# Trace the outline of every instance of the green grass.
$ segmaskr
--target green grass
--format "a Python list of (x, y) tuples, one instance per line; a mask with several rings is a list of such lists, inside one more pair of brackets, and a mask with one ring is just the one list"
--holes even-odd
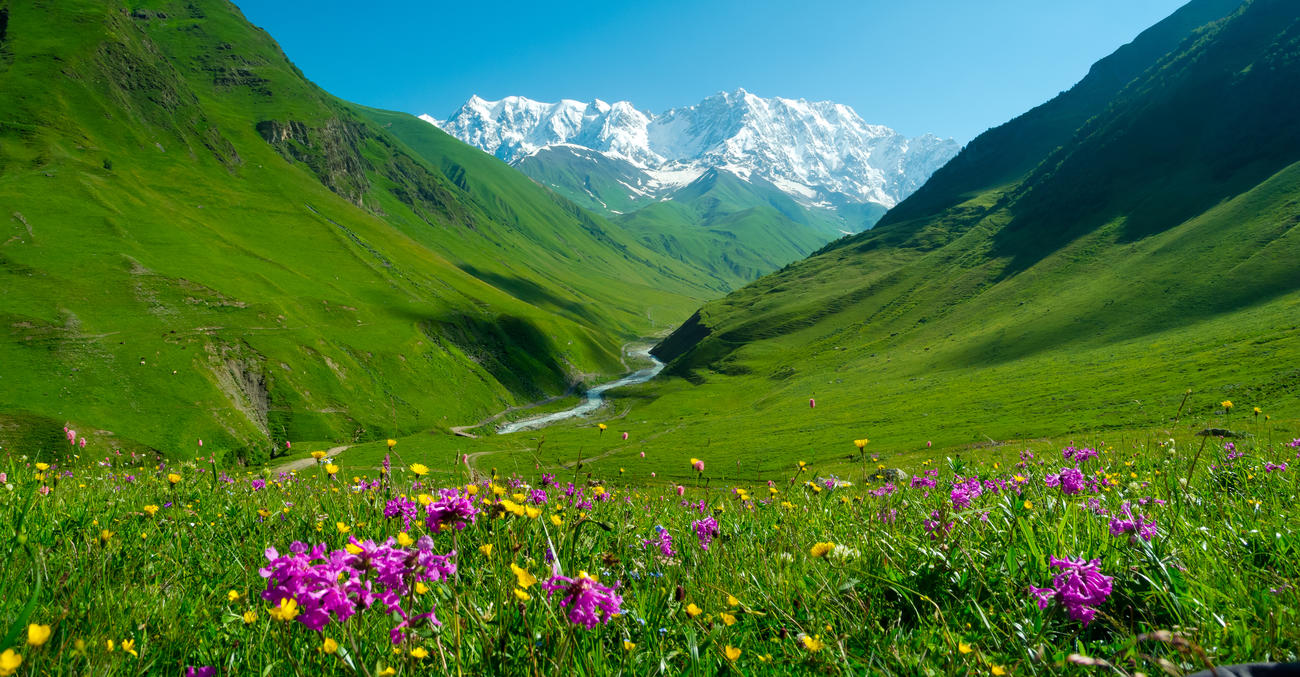
[[(687, 495), (596, 468), (599, 491), (584, 475), (544, 468), (477, 480), (477, 519), (465, 529), (430, 534), (434, 553), (455, 552), (456, 575), (402, 595), (404, 609), (435, 612), (441, 626), (417, 626), (396, 646), (389, 639), (395, 618), (377, 608), (330, 620), (320, 632), (271, 618), (261, 568), (268, 546), (286, 554), (295, 540), (342, 550), (350, 538), (380, 540), (429, 532), (419, 518), (409, 526), (381, 514), (387, 501), (469, 483), (470, 469), (404, 438), (396, 445), (393, 481), (357, 490), (346, 468), (332, 480), (323, 464), (291, 476), (248, 472), (214, 478), (211, 465), (189, 462), (157, 470), (151, 460), (123, 455), (95, 465), (57, 450), (31, 455), (0, 453), (0, 513), (14, 531), (1, 541), (0, 647), (22, 655), (20, 674), (179, 674), (185, 666), (217, 666), (222, 674), (355, 672), (361, 674), (453, 672), (604, 674), (676, 672), (942, 674), (1076, 674), (1072, 653), (1106, 660), (1129, 672), (1158, 670), (1161, 660), (1181, 671), (1245, 661), (1293, 661), (1300, 657), (1300, 538), (1289, 508), (1298, 497), (1296, 449), (1278, 427), (1236, 413), (1209, 422), (1256, 433), (1235, 443), (1242, 458), (1230, 459), (1222, 441), (1156, 429), (1071, 443), (1101, 450), (1081, 467), (1096, 483), (1074, 496), (1045, 482), (1062, 468), (1061, 444), (1043, 441), (955, 458), (912, 459), (876, 452), (874, 440), (849, 468), (901, 467), (922, 480), (933, 471), (936, 487), (900, 481), (892, 494), (877, 493), (881, 480), (829, 490), (816, 482), (840, 469), (820, 461), (772, 473), (773, 484), (737, 478), (719, 456), (704, 449), (705, 471), (682, 479)], [(621, 613), (589, 629), (570, 623), (560, 600), (533, 584), (522, 601), (512, 564), (546, 581), (549, 542), (566, 576), (585, 570), (619, 591)], [(1041, 610), (1027, 591), (1052, 585), (1051, 557), (1095, 558), (1113, 586), (1086, 627), (1054, 602)], [(1157, 527), (1150, 541), (1110, 533), (1108, 523), (1129, 503)], [(954, 476), (1004, 484), (961, 505), (949, 497)], [(693, 522), (714, 517), (720, 532), (706, 551), (697, 543)], [(49, 626), (49, 639), (39, 646), (23, 645), (28, 625)], [(528, 499), (548, 471), (557, 476), (545, 499)], [(659, 527), (671, 535), (674, 554), (665, 558), (657, 547)], [(403, 466), (417, 461), (433, 467), (422, 483)], [(328, 638), (342, 647), (335, 655), (319, 651)], [(576, 478), (581, 494), (570, 499), (564, 486)], [(819, 542), (837, 549), (819, 557)]]
[(565, 391), (573, 381), (621, 372), (620, 345), (674, 325), (715, 292), (702, 282), (706, 274), (647, 249), (618, 227), (591, 215), (413, 117), (365, 109), (335, 99), (304, 79), (269, 36), (254, 28), (225, 2), (66, 2), (52, 8), (9, 2), (0, 74), (0, 200), (6, 205), (0, 228), (0, 323), (0, 444), (39, 447), (47, 431), (69, 424), (120, 448), (189, 457), (198, 440), (256, 463), (284, 439), (370, 440), (477, 419), (509, 406)]

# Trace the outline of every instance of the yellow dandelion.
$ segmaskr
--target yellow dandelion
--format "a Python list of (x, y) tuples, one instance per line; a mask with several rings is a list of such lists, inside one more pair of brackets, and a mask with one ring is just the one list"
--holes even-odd
[(741, 650), (730, 645), (726, 645), (724, 649), (724, 654), (728, 660), (733, 662), (739, 658), (741, 654)]
[(336, 640), (326, 637), (320, 649), (321, 653), (329, 654), (333, 654), (337, 652), (339, 648), (339, 644)]
[(686, 613), (692, 618), (698, 617), (702, 613), (702, 609), (700, 609), (695, 603), (690, 603), (686, 608)]
[(418, 476), (422, 476), (428, 473), (429, 471), (428, 467), (422, 464), (418, 463), (414, 463), (409, 466), (411, 472)]
[(810, 552), (811, 555), (816, 558), (820, 558), (825, 557), (828, 553), (834, 549), (835, 545), (833, 542), (818, 542), (811, 547)]
[(51, 625), (30, 624), (27, 629), (27, 644), (36, 647), (41, 646), (47, 642), (51, 634)]

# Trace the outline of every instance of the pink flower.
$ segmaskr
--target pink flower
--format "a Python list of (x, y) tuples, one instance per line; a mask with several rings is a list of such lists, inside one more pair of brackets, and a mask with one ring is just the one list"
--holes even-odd
[(814, 398), (810, 398), (809, 401), (810, 408), (815, 408), (816, 403)]
[(680, 496), (684, 495), (685, 489), (685, 487), (681, 485), (677, 485), (676, 488), (676, 493)]
[(698, 472), (704, 472), (704, 463), (702, 460), (698, 460), (691, 466)]
[(645, 458), (645, 452), (644, 451), (640, 452), (640, 458)]
[(622, 438), (624, 441), (628, 440), (629, 436), (629, 432), (623, 432), (622, 434)]
[(290, 449), (291, 447), (291, 442), (287, 440), (285, 442), (285, 447), (286, 449)]
[(204, 440), (200, 439), (198, 441), (198, 446), (201, 447), (203, 446), (203, 441)]
[(651, 472), (650, 475), (653, 478), (657, 476), (655, 472)]
[(87, 442), (86, 438), (82, 437), (81, 437), (79, 441), (79, 445), (83, 450), (86, 446)]

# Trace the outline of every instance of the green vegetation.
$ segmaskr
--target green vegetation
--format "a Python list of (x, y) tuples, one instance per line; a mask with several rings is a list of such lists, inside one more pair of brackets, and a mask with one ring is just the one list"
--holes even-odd
[[(0, 513), (19, 535), (0, 540), (0, 667), (7, 674), (180, 674), (187, 666), (227, 674), (547, 674), (644, 674), (736, 671), (769, 674), (1077, 674), (1079, 662), (1105, 660), (1123, 673), (1194, 670), (1216, 663), (1300, 659), (1300, 534), (1293, 516), (1300, 439), (1265, 441), (1269, 427), (1255, 419), (1248, 424), (1256, 436), (1230, 442), (1180, 434), (1092, 446), (1033, 443), (993, 457), (917, 460), (900, 476), (897, 458), (841, 440), (871, 484), (831, 482), (821, 463), (788, 463), (770, 484), (731, 480), (729, 467), (704, 454), (698, 470), (679, 462), (688, 489), (648, 488), (610, 472), (587, 478), (559, 465), (491, 478), (397, 442), (392, 473), (353, 480), (328, 457), (293, 476), (258, 472), (228, 477), (206, 462), (154, 467), (157, 459), (126, 455), (89, 467), (66, 454), (0, 455)], [(1084, 605), (1064, 604), (1062, 569), (1095, 559)], [(322, 552), (287, 567), (295, 542), (322, 546)], [(409, 565), (419, 550), (448, 558), (424, 568)], [(1240, 413), (1211, 422), (1240, 427)], [(388, 588), (396, 595), (387, 601), (366, 598)], [(397, 603), (412, 623), (386, 608)]]
[(0, 200), (5, 206), (0, 235), (0, 358), (0, 445), (48, 449), (50, 431), (69, 423), (100, 443), (187, 457), (199, 440), (255, 463), (286, 439), (370, 440), (473, 421), (511, 405), (565, 392), (572, 382), (621, 372), (620, 345), (674, 325), (717, 288), (702, 272), (643, 247), (636, 238), (410, 116), (371, 110), (339, 101), (305, 80), (274, 43), (223, 1), (4, 2), (0, 65)]
[[(1259, 0), (1204, 28), (1186, 20), (1188, 14), (1223, 5), (1196, 2), (1099, 65), (1075, 90), (987, 135), (991, 139), (1038, 138), (1048, 119), (1084, 122), (1062, 147), (1049, 146), (1036, 164), (1004, 158), (981, 137), (935, 177), (941, 187), (966, 181), (972, 194), (941, 196), (927, 186), (866, 233), (836, 242), (818, 254), (711, 303), (656, 349), (677, 378), (648, 387), (641, 395), (654, 401), (633, 414), (664, 429), (659, 444), (683, 457), (706, 445), (760, 473), (789, 461), (790, 449), (838, 449), (848, 426), (893, 452), (924, 438), (944, 448), (1073, 433), (1171, 425), (1186, 390), (1193, 389), (1189, 410), (1207, 416), (1225, 399), (1273, 410), (1295, 408), (1300, 384), (1300, 277), (1297, 273), (1300, 128), (1291, 112), (1300, 103), (1295, 4)], [(1147, 57), (1137, 76), (1106, 99), (1081, 97), (1117, 73), (1117, 58)], [(998, 177), (1008, 165), (1023, 172), (1015, 182)], [(1168, 55), (1150, 48), (1152, 44), (1175, 45)], [(975, 185), (979, 176), (998, 185)]]

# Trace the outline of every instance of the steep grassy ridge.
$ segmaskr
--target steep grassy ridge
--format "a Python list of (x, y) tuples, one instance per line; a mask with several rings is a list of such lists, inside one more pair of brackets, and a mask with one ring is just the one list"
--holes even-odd
[(689, 280), (697, 272), (647, 250), (625, 233), (507, 171), (485, 172), (474, 151), (445, 137), (416, 150), (384, 129), (399, 119), (338, 101), (304, 79), (269, 38), (224, 1), (6, 3), (0, 51), (0, 229), (0, 379), (0, 445), (49, 445), (65, 422), (101, 440), (188, 455), (198, 440), (257, 459), (273, 439), (364, 439), (475, 418), (504, 405), (562, 391), (584, 373), (621, 371), (620, 343), (685, 316), (710, 290)]

